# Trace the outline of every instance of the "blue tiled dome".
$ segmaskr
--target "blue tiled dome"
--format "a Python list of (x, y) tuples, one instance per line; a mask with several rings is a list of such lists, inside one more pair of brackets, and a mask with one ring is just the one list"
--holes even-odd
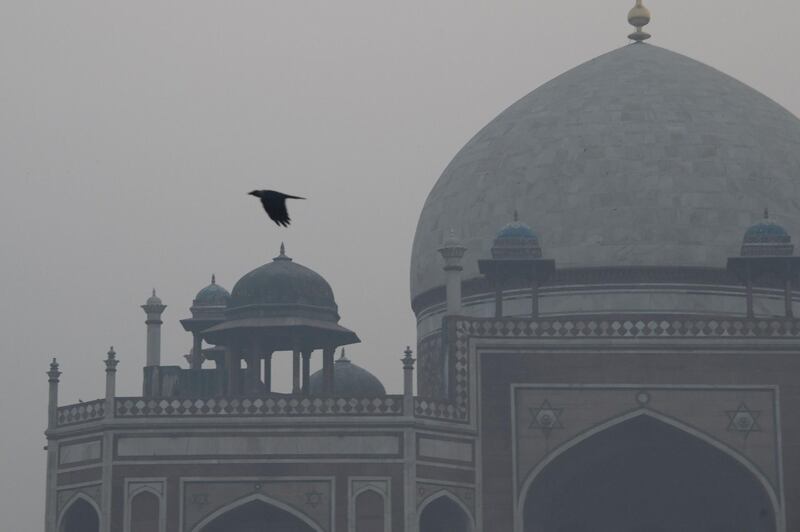
[(498, 233), (496, 238), (537, 238), (536, 236), (529, 226), (519, 221), (515, 221), (504, 226)]
[(768, 213), (765, 209), (764, 219), (753, 225), (748, 228), (745, 233), (741, 250), (742, 256), (778, 256), (791, 255), (793, 252), (793, 246), (790, 235), (782, 226), (769, 219)]
[(519, 221), (517, 212), (515, 210), (513, 221), (505, 225), (500, 229), (495, 238), (491, 250), (493, 259), (523, 259), (540, 258), (542, 254), (538, 238), (528, 225)]
[(769, 220), (766, 220), (753, 225), (747, 229), (744, 238), (744, 242), (756, 242), (775, 241), (788, 242), (791, 238), (783, 227)]

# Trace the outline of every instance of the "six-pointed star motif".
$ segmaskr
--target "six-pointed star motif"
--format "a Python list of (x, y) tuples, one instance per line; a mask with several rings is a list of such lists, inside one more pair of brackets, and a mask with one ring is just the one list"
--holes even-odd
[(756, 411), (749, 409), (743, 401), (736, 410), (725, 411), (729, 418), (729, 423), (727, 430), (742, 433), (745, 439), (753, 432), (758, 432), (762, 430), (758, 423), (758, 419), (762, 411)]
[(529, 408), (532, 419), (528, 429), (538, 429), (548, 436), (552, 430), (563, 428), (560, 418), (563, 408), (556, 408), (551, 405), (548, 400), (544, 400), (542, 404), (537, 408)]

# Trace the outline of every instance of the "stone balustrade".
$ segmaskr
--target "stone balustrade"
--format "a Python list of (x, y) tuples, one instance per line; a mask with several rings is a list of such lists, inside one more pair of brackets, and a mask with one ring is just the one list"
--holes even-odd
[(57, 413), (57, 426), (64, 426), (90, 422), (104, 418), (105, 414), (105, 398), (92, 401), (63, 406), (58, 408)]

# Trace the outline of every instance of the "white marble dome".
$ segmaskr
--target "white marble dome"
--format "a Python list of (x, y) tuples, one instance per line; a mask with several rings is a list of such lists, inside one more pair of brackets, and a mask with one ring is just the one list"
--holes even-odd
[(759, 219), (765, 207), (790, 234), (800, 235), (800, 120), (761, 93), (708, 66), (681, 55), (647, 44), (633, 44), (613, 51), (570, 70), (522, 98), (479, 131), (454, 158), (430, 192), (420, 216), (413, 245), (410, 276), (412, 298), (445, 283), (438, 249), (451, 228), (468, 248), (463, 261), (465, 280), (479, 276), (477, 261), (488, 256), (496, 232), (511, 220), (513, 211), (538, 234), (544, 257), (555, 259), (558, 267), (637, 266), (704, 266), (724, 268), (728, 256), (738, 255), (744, 231)]

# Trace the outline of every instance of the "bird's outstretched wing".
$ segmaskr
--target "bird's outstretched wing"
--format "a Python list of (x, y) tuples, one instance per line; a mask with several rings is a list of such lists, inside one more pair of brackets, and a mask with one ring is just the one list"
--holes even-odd
[(270, 218), (277, 224), (285, 227), (289, 225), (290, 221), (284, 198), (273, 198), (263, 197), (261, 200), (262, 205)]

